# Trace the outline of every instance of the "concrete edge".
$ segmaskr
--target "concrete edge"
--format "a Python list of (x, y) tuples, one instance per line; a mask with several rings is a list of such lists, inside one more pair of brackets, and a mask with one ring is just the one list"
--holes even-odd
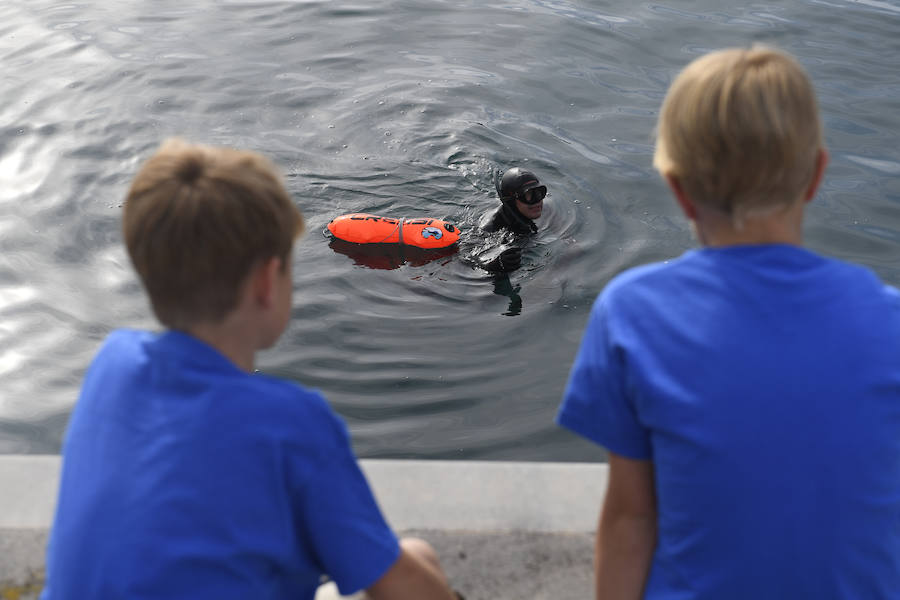
[(418, 529), (487, 531), (518, 531), (572, 533), (592, 531), (596, 526), (601, 501), (606, 489), (608, 468), (607, 464), (467, 461), (362, 460), (362, 465), (382, 509), (392, 526), (397, 530)]
[[(485, 461), (437, 461), (364, 459), (360, 463), (384, 512), (395, 529), (416, 529), (491, 531), (583, 532), (594, 529), (607, 481), (607, 464)], [(49, 529), (53, 519), (61, 460), (59, 456), (41, 455), (0, 455), (0, 529)]]

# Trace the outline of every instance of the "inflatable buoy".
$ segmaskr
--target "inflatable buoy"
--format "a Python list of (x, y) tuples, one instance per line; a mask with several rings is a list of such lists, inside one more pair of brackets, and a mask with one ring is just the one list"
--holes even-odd
[(401, 219), (384, 217), (363, 213), (354, 213), (337, 217), (327, 224), (327, 229), (336, 239), (359, 244), (395, 244), (418, 247), (424, 249), (440, 249), (449, 247), (456, 243), (459, 237), (459, 229), (451, 223), (439, 219), (425, 218)]

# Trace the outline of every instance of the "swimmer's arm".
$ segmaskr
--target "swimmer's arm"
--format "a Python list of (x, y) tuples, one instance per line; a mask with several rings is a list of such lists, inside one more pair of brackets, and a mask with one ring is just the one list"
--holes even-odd
[(518, 247), (509, 247), (492, 260), (488, 261), (478, 260), (480, 267), (490, 272), (497, 273), (508, 273), (516, 270), (521, 266), (522, 254), (522, 248)]
[(652, 462), (648, 460), (637, 460), (610, 453), (608, 486), (597, 531), (595, 550), (595, 586), (597, 600), (638, 600), (642, 598), (657, 538), (657, 514)]

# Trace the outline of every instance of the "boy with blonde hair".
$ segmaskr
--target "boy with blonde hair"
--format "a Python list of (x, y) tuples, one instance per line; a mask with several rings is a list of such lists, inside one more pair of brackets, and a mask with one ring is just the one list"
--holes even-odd
[(270, 162), (251, 152), (187, 144), (173, 139), (142, 166), (129, 191), (124, 210), (124, 236), (128, 252), (164, 330), (161, 334), (121, 329), (109, 335), (89, 369), (67, 431), (57, 512), (48, 549), (48, 581), (41, 597), (46, 600), (108, 598), (313, 599), (323, 575), (330, 576), (344, 594), (365, 588), (373, 599), (454, 599), (432, 549), (419, 539), (398, 541), (384, 520), (352, 452), (346, 428), (320, 395), (289, 382), (254, 373), (254, 353), (275, 343), (289, 322), (292, 304), (291, 251), (305, 224)]
[(695, 60), (676, 77), (661, 108), (654, 161), (703, 246), (668, 262), (634, 268), (614, 278), (597, 299), (571, 374), (557, 421), (609, 450), (609, 480), (596, 537), (596, 597), (604, 599), (710, 598), (714, 599), (899, 598), (900, 586), (900, 296), (867, 269), (818, 255), (802, 247), (803, 212), (817, 189), (827, 161), (813, 88), (803, 70), (793, 58), (768, 48), (715, 51)]

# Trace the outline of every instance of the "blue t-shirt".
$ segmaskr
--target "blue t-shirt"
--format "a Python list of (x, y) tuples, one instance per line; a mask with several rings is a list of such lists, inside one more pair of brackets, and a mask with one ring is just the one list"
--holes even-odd
[(631, 269), (614, 279), (597, 299), (570, 377), (557, 422), (622, 456), (653, 461), (658, 515), (658, 539), (645, 592), (647, 599), (713, 599), (900, 598), (900, 295), (865, 269), (785, 244), (696, 249), (673, 261)]
[(120, 330), (110, 335), (88, 371), (65, 438), (60, 494), (48, 550), (48, 577), (42, 600), (109, 598), (150, 599), (313, 599), (322, 574), (330, 576), (345, 595), (372, 585), (399, 557), (399, 543), (383, 518), (353, 454), (345, 426), (320, 395), (276, 378), (243, 372), (213, 348), (185, 334), (170, 331), (162, 334)]

